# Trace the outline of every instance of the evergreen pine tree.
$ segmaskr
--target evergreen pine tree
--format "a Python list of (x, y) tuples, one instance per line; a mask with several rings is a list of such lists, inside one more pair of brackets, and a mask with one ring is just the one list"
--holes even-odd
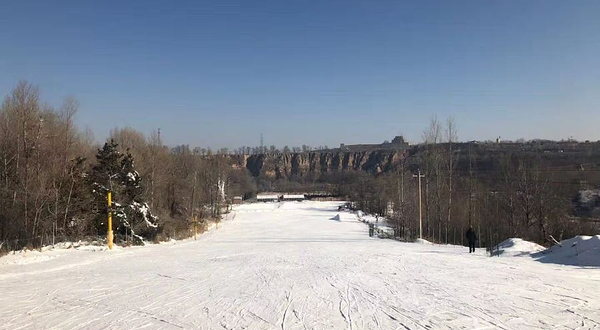
[[(117, 150), (118, 144), (112, 139), (105, 143), (103, 148), (99, 149), (96, 156), (97, 164), (93, 166), (88, 177), (88, 181), (91, 186), (94, 197), (93, 209), (94, 221), (96, 227), (100, 235), (106, 232), (107, 228), (107, 191), (112, 191), (114, 197), (120, 193), (120, 186), (121, 160), (124, 156)], [(115, 198), (115, 207), (119, 206)]]
[(113, 206), (113, 230), (117, 237), (130, 234), (136, 244), (142, 244), (144, 239), (152, 239), (158, 232), (158, 226), (157, 217), (152, 214), (147, 204), (143, 199), (142, 179), (134, 167), (134, 160), (129, 151), (124, 155), (118, 151), (118, 144), (110, 139), (96, 155), (97, 164), (92, 167), (88, 178), (94, 197), (93, 213), (97, 230), (101, 236), (107, 229), (107, 192), (112, 190)]

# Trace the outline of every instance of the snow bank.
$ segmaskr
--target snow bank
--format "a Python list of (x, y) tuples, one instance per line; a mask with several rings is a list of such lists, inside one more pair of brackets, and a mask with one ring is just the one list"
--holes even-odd
[(47, 261), (55, 257), (56, 256), (49, 255), (36, 250), (22, 250), (10, 252), (6, 255), (0, 258), (0, 265), (22, 265), (40, 262)]
[[(83, 251), (99, 252), (108, 250), (108, 247), (106, 246), (84, 245), (86, 246), (82, 246), (75, 249)], [(113, 250), (120, 248), (116, 245), (113, 245)]]
[(524, 240), (520, 238), (509, 238), (494, 247), (495, 254), (497, 250), (498, 255), (505, 256), (531, 256), (532, 254), (540, 252), (546, 250), (546, 248), (538, 244)]
[(415, 243), (420, 244), (424, 244), (430, 245), (434, 244), (424, 239), (420, 238), (419, 238), (415, 240)]
[(545, 251), (540, 252), (533, 255), (539, 261), (546, 263), (553, 263), (580, 266), (589, 266), (600, 267), (600, 235), (596, 235), (594, 236), (578, 236), (564, 240)]
[[(16, 251), (12, 251), (0, 258), (0, 265), (6, 265), (15, 264), (22, 265), (41, 262), (50, 260), (61, 255), (61, 252), (74, 251), (87, 251), (96, 252), (109, 250), (106, 245), (102, 245), (97, 241), (88, 242), (84, 241), (79, 241), (77, 242), (64, 242), (56, 243), (53, 247), (52, 245), (44, 246), (38, 250), (33, 250), (25, 249)], [(113, 249), (118, 249), (118, 245), (114, 245)]]

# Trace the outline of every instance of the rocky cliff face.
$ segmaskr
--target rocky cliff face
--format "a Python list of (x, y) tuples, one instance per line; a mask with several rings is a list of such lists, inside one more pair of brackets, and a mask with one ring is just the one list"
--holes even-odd
[(338, 171), (363, 171), (369, 173), (381, 173), (392, 169), (407, 155), (407, 151), (397, 150), (378, 150), (376, 151), (346, 152), (341, 151), (323, 152), (298, 153), (280, 154), (267, 154), (236, 156), (231, 156), (234, 160), (235, 167), (244, 167), (248, 169), (253, 176), (257, 177), (261, 175), (268, 177), (279, 179), (284, 179), (293, 176), (303, 176), (309, 173), (330, 173)]

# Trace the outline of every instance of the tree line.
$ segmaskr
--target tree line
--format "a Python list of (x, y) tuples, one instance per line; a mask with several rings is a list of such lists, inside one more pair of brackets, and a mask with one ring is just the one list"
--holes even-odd
[[(324, 191), (350, 199), (358, 209), (385, 216), (391, 221), (397, 236), (412, 240), (419, 235), (418, 213), (422, 209), (423, 237), (434, 242), (461, 244), (468, 226), (473, 226), (480, 239), (480, 244), (488, 246), (510, 237), (519, 237), (544, 244), (579, 234), (594, 234), (599, 231), (594, 222), (587, 222), (573, 212), (573, 200), (583, 199), (583, 191), (589, 196), (599, 196), (600, 169), (583, 168), (587, 158), (594, 167), (600, 151), (595, 144), (588, 143), (576, 172), (559, 166), (574, 165), (573, 155), (562, 155), (562, 144), (555, 147), (559, 162), (551, 160), (544, 150), (519, 143), (507, 148), (489, 143), (459, 142), (455, 122), (451, 118), (443, 122), (433, 117), (422, 135), (423, 142), (404, 151), (395, 169), (375, 175), (360, 171), (312, 172), (282, 180), (259, 175), (255, 178), (245, 169), (235, 165), (228, 150), (213, 151), (181, 145), (170, 148), (163, 144), (160, 129), (147, 136), (131, 128), (114, 128), (105, 143), (97, 144), (90, 132), (77, 127), (74, 123), (78, 102), (69, 96), (58, 108), (42, 101), (37, 86), (21, 81), (4, 100), (0, 109), (0, 249), (17, 249), (27, 246), (36, 247), (60, 241), (102, 237), (106, 234), (107, 190), (114, 193), (114, 229), (116, 241), (128, 244), (190, 235), (191, 219), (199, 218), (202, 223), (218, 220), (232, 196), (252, 197), (257, 191)], [(234, 154), (280, 153), (276, 147), (240, 147)], [(600, 207), (600, 196), (595, 207), (579, 203), (578, 210), (592, 216)], [(310, 146), (283, 149), (284, 154), (314, 151)], [(420, 207), (416, 175), (422, 173), (422, 202)]]
[[(443, 123), (434, 116), (423, 133), (423, 141), (401, 160), (397, 170), (377, 177), (364, 175), (344, 181), (345, 191), (359, 209), (387, 216), (393, 225), (397, 235), (410, 240), (419, 237), (419, 206), (422, 211), (423, 237), (428, 240), (441, 243), (464, 244), (466, 231), (471, 225), (478, 235), (480, 246), (493, 246), (508, 238), (517, 237), (547, 245), (553, 244), (561, 239), (583, 234), (593, 235), (599, 232), (598, 224), (583, 217), (575, 216), (573, 212), (573, 204), (586, 189), (598, 189), (598, 185), (588, 179), (597, 179), (597, 170), (588, 171), (563, 165), (558, 167), (542, 149), (525, 151), (523, 146), (493, 152), (487, 144), (472, 143), (458, 143), (456, 124), (452, 118)], [(420, 207), (417, 179), (418, 172), (422, 173), (422, 202)], [(599, 153), (590, 149), (588, 155)]]
[(227, 205), (225, 195), (246, 194), (255, 190), (254, 183), (245, 169), (233, 169), (225, 157), (199, 157), (187, 146), (169, 148), (163, 144), (160, 131), (154, 131), (148, 137), (132, 128), (113, 129), (107, 142), (98, 146), (90, 132), (78, 128), (73, 122), (79, 106), (74, 98), (69, 97), (57, 108), (40, 99), (39, 88), (23, 80), (5, 98), (0, 109), (0, 249), (19, 249), (27, 246), (36, 247), (64, 240), (76, 240), (88, 237), (96, 238), (106, 235), (107, 191), (112, 190), (114, 198), (114, 228), (116, 241), (137, 245), (143, 240), (162, 239), (189, 235), (190, 221), (195, 215), (204, 223), (211, 218), (217, 221)]

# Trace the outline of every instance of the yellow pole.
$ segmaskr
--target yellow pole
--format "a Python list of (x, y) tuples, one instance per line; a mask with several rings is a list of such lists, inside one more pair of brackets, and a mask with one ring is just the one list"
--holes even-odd
[(112, 196), (111, 191), (108, 191), (107, 199), (108, 203), (108, 230), (107, 235), (108, 247), (111, 251), (113, 247), (113, 241), (112, 220), (112, 213), (111, 209), (112, 203)]
[(418, 172), (418, 176), (419, 194), (419, 235), (422, 240), (422, 195), (421, 190), (422, 192), (421, 185), (421, 173), (419, 168)]

